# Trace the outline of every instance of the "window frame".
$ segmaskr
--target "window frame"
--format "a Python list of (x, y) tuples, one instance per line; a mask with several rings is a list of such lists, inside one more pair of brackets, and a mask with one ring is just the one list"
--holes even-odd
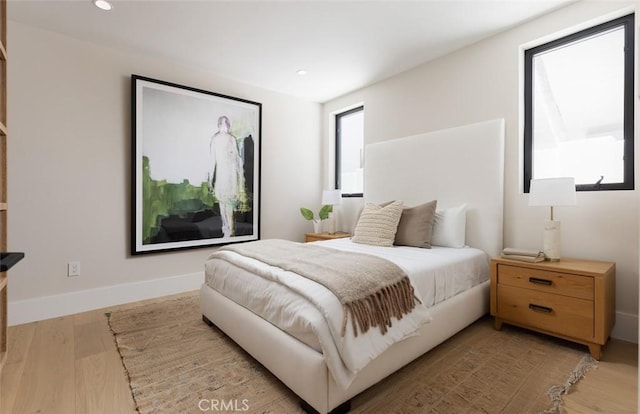
[[(335, 169), (334, 173), (335, 179), (335, 189), (341, 189), (341, 142), (340, 119), (343, 117), (359, 112), (364, 112), (364, 105), (360, 105), (348, 110), (335, 114), (335, 128), (334, 132), (335, 142)], [(363, 193), (342, 193), (342, 198), (355, 197), (363, 197)]]
[(533, 58), (538, 54), (619, 27), (624, 27), (624, 48), (625, 52), (624, 61), (624, 108), (623, 121), (624, 151), (623, 182), (615, 183), (576, 184), (576, 191), (583, 191), (634, 190), (634, 69), (635, 15), (632, 13), (612, 20), (528, 49), (524, 50), (524, 154), (523, 165), (524, 193), (529, 193), (531, 180), (533, 173), (533, 82)]

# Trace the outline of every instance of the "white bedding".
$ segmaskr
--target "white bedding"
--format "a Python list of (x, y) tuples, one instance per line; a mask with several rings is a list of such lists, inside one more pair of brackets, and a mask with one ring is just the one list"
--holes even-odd
[(450, 248), (434, 246), (430, 249), (426, 249), (404, 246), (382, 247), (354, 243), (348, 238), (337, 239), (315, 242), (327, 247), (333, 247), (338, 249), (370, 254), (385, 258), (400, 266), (410, 277), (419, 297), (428, 308), (478, 284), (489, 279), (489, 257), (482, 250), (470, 247), (460, 248)]
[[(239, 264), (234, 265), (224, 259), (238, 254), (231, 252), (215, 252), (205, 265), (207, 285), (250, 310), (323, 354), (329, 369), (337, 384), (346, 388), (360, 370), (392, 344), (413, 334), (417, 327), (431, 320), (427, 308), (459, 293), (488, 279), (488, 256), (480, 250), (471, 248), (454, 249), (448, 248), (419, 249), (408, 247), (378, 247), (352, 243), (348, 238), (317, 242), (326, 247), (371, 254), (385, 258), (397, 264), (408, 274), (416, 291), (416, 295), (423, 304), (400, 321), (395, 321), (391, 330), (384, 336), (375, 328), (366, 335), (360, 335), (356, 338), (348, 334), (343, 338), (336, 337), (331, 320), (326, 318), (308, 299), (283, 284), (272, 281), (287, 280), (302, 288), (311, 290), (312, 297), (327, 295), (328, 290), (315, 282), (266, 265), (249, 258), (239, 258)], [(342, 308), (336, 298), (331, 311), (336, 321), (341, 321)], [(256, 277), (255, 273), (264, 273), (267, 277)]]

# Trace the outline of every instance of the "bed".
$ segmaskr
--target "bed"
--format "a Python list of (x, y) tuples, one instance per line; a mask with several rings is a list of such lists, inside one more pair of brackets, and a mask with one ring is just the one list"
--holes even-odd
[[(401, 199), (405, 206), (414, 206), (435, 199), (440, 213), (465, 207), (464, 247), (423, 249), (388, 247), (403, 257), (414, 249), (439, 258), (445, 265), (433, 266), (426, 281), (418, 282), (411, 276), (415, 291), (426, 310), (415, 310), (395, 323), (389, 336), (397, 335), (397, 340), (386, 348), (376, 349), (375, 358), (343, 359), (348, 369), (340, 373), (333, 352), (318, 332), (304, 327), (309, 321), (286, 322), (297, 318), (293, 313), (280, 320), (273, 320), (273, 315), (286, 311), (273, 310), (268, 303), (242, 298), (241, 286), (253, 285), (250, 267), (213, 258), (205, 264), (206, 281), (201, 288), (201, 308), (204, 321), (217, 326), (298, 395), (306, 411), (324, 413), (349, 411), (350, 399), (444, 341), (488, 312), (489, 296), (488, 259), (502, 250), (504, 138), (504, 120), (498, 119), (368, 145), (365, 150), (365, 201), (378, 204)], [(367, 255), (386, 248), (369, 248), (345, 239), (314, 243), (327, 249), (364, 251)], [(266, 296), (283, 298), (287, 288), (277, 286)], [(390, 259), (404, 268), (411, 266), (398, 257)], [(383, 335), (374, 330), (360, 336), (356, 341), (367, 341), (367, 334)], [(258, 297), (270, 289), (256, 283)], [(341, 352), (358, 353), (343, 349), (343, 344), (339, 344), (338, 359), (345, 356)], [(460, 273), (469, 273), (467, 279), (455, 279)], [(414, 323), (417, 332), (403, 331)], [(311, 312), (309, 319), (315, 321)]]

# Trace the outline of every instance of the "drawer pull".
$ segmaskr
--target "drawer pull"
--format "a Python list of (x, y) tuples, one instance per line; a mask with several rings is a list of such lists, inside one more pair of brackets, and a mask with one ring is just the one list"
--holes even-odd
[(549, 314), (553, 312), (553, 310), (552, 308), (534, 304), (529, 304), (529, 309), (536, 311), (545, 313)]
[(530, 277), (529, 280), (530, 283), (539, 284), (549, 286), (551, 286), (553, 282), (551, 280), (538, 278), (532, 277)]

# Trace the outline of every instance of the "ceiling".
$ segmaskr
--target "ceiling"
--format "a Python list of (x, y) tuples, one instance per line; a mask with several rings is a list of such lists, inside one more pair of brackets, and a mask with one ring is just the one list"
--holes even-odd
[[(55, 1), (8, 0), (8, 19), (61, 33), (81, 40), (158, 57), (213, 73), (233, 80), (317, 102), (325, 102), (336, 97), (387, 78), (568, 4), (571, 0), (523, 0), (327, 1), (292, 0), (288, 1), (190, 1), (114, 0), (112, 11), (101, 11), (89, 0)], [(308, 72), (302, 76), (296, 74), (300, 68)]]

